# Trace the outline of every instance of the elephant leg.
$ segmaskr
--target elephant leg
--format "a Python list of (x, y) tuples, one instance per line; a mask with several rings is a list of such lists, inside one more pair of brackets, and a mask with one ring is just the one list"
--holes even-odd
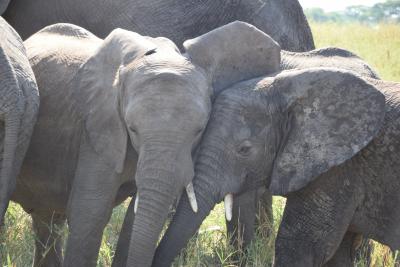
[(120, 184), (118, 184), (119, 179), (116, 175), (114, 171), (88, 144), (81, 144), (81, 150), (77, 169), (69, 201), (67, 217), (69, 226), (69, 233), (64, 263), (64, 267), (85, 267), (96, 266), (98, 254), (100, 248), (103, 231), (110, 218), (118, 189)]
[(36, 267), (54, 267), (62, 265), (62, 236), (61, 234), (62, 228), (65, 222), (65, 215), (61, 215), (49, 212), (47, 213), (43, 213), (33, 212), (31, 215), (32, 219), (32, 223), (35, 234), (35, 256), (33, 266)]
[(349, 226), (357, 206), (356, 198), (358, 189), (354, 186), (336, 186), (337, 182), (324, 177), (305, 188), (288, 196), (287, 202), (275, 244), (275, 266), (283, 266), (287, 267), (294, 266), (299, 267), (322, 266), (334, 255), (342, 240)]
[(115, 267), (126, 266), (127, 259), (129, 250), (129, 246), (131, 235), (131, 231), (134, 220), (135, 213), (134, 212), (134, 207), (135, 197), (133, 197), (131, 201), (127, 210), (120, 234), (118, 240), (117, 246), (114, 258), (113, 259), (112, 267)]
[(2, 164), (0, 172), (0, 225), (4, 224), (3, 223), (4, 217), (8, 207), (11, 195), (14, 192), (16, 184), (16, 178), (18, 170), (16, 170), (16, 161), (18, 142), (18, 138), (21, 125), (20, 115), (17, 111), (9, 113), (16, 113), (14, 114), (2, 114), (5, 118), (5, 132), (3, 148), (3, 153)]
[(355, 233), (347, 232), (344, 237), (340, 245), (335, 254), (324, 266), (329, 267), (350, 267), (355, 266), (356, 253), (356, 249), (361, 245), (362, 240), (362, 236), (359, 234)]

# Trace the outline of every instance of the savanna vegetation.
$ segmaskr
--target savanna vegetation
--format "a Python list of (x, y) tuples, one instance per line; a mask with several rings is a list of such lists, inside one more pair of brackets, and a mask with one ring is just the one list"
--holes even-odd
[[(257, 231), (257, 238), (249, 248), (245, 258), (241, 252), (235, 250), (227, 244), (227, 240), (225, 228), (224, 210), (222, 205), (218, 205), (203, 224), (197, 237), (192, 239), (188, 247), (175, 262), (174, 266), (236, 266), (245, 261), (247, 266), (270, 266), (273, 258), (274, 240), (285, 204), (284, 198), (275, 197), (274, 202), (274, 224), (262, 219)], [(383, 80), (400, 81), (400, 24), (377, 24), (373, 26), (368, 26), (356, 23), (347, 24), (339, 23), (323, 23), (311, 22), (311, 24), (317, 47), (336, 46), (345, 48), (356, 53), (372, 65), (378, 72)], [(35, 237), (31, 229), (30, 217), (16, 204), (11, 204), (6, 219), (5, 229), (0, 236), (0, 267), (24, 267), (31, 266), (34, 252)], [(111, 264), (119, 232), (127, 206), (127, 201), (124, 204), (114, 209), (113, 217), (105, 230), (97, 266), (110, 266)], [(386, 247), (371, 241), (372, 257), (369, 259), (361, 257), (357, 266), (400, 266), (400, 256), (397, 260), (397, 253), (391, 251)], [(50, 229), (54, 231), (61, 231), (66, 236), (67, 230), (65, 226), (61, 229)], [(41, 244), (46, 247), (51, 247), (53, 244)]]
[(311, 8), (304, 10), (308, 18), (321, 23), (326, 22), (347, 23), (358, 22), (370, 24), (370, 25), (380, 23), (400, 23), (400, 0), (387, 0), (385, 1), (379, 2), (372, 6), (366, 6), (360, 5), (347, 7), (345, 10), (338, 11), (326, 12), (321, 8)]

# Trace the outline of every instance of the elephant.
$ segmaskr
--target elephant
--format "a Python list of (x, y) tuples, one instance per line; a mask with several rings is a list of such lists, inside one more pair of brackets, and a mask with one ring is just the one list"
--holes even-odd
[[(130, 247), (126, 260), (128, 266), (150, 266), (159, 236), (167, 216), (169, 207), (185, 187), (190, 197), (193, 209), (198, 210), (191, 181), (194, 175), (192, 155), (206, 126), (211, 110), (211, 101), (219, 91), (241, 80), (245, 80), (279, 70), (279, 45), (267, 35), (251, 25), (238, 21), (216, 29), (199, 37), (184, 42), (185, 54), (181, 53), (173, 42), (163, 37), (153, 38), (117, 28), (103, 40), (79, 26), (68, 24), (57, 24), (46, 27), (26, 40), (27, 53), (39, 87), (41, 102), (38, 118), (13, 199), (32, 215), (34, 228), (38, 238), (36, 246), (35, 265), (60, 266), (62, 239), (54, 229), (68, 221), (69, 233), (63, 266), (95, 266), (103, 230), (110, 216), (113, 207), (131, 195), (135, 195), (135, 219), (131, 228), (131, 235), (125, 248)], [(55, 243), (49, 251), (44, 251), (40, 244), (51, 242)], [(247, 68), (238, 68), (245, 63)]]
[(39, 96), (36, 81), (28, 60), (23, 42), (19, 36), (15, 31), (4, 19), (0, 17), (0, 112), (1, 124), (0, 128), (1, 142), (1, 160), (0, 183), (0, 226), (3, 225), (4, 218), (11, 196), (15, 189), (17, 177), (30, 142), (39, 107)]
[(103, 39), (115, 28), (121, 28), (150, 36), (162, 36), (170, 39), (182, 48), (183, 41), (193, 38), (236, 20), (244, 21), (257, 27), (270, 35), (285, 49), (292, 51), (306, 51), (314, 49), (314, 43), (311, 31), (301, 6), (297, 0), (207, 0), (197, 1), (175, 0), (131, 0), (127, 1), (119, 0), (111, 0), (99, 2), (95, 0), (64, 0), (60, 1), (44, 0), (0, 0), (0, 11), (5, 10), (4, 17), (21, 35), (24, 39), (42, 28), (51, 24), (63, 22), (75, 24), (87, 29)]
[(227, 219), (232, 216), (232, 199), (255, 188), (266, 187), (275, 195), (287, 196), (287, 203), (275, 245), (275, 266), (352, 266), (353, 249), (358, 245), (360, 234), (385, 244), (395, 250), (400, 247), (400, 213), (395, 207), (400, 203), (398, 174), (400, 170), (397, 160), (400, 155), (399, 130), (400, 84), (362, 77), (352, 72), (335, 68), (311, 68), (302, 70), (291, 70), (242, 82), (222, 91), (215, 100), (211, 116), (199, 148), (199, 152), (195, 164), (194, 190), (198, 201), (198, 213), (189, 210), (187, 196), (182, 196), (174, 217), (156, 251), (153, 266), (168, 266), (197, 229), (216, 203), (224, 200)]
[(380, 79), (378, 73), (361, 58), (355, 54), (347, 50), (336, 47), (327, 47), (305, 52), (293, 52), (282, 50), (281, 53), (281, 70), (300, 69), (322, 67), (334, 67), (355, 72), (364, 77), (368, 77), (374, 79)]
[[(273, 221), (272, 210), (272, 197), (269, 191), (263, 188), (256, 190), (252, 190), (234, 198), (233, 206), (232, 219), (226, 221), (227, 229), (233, 245), (238, 251), (245, 249), (254, 238), (256, 219), (256, 213), (260, 211), (259, 218), (266, 221), (267, 224), (272, 225)], [(328, 47), (306, 52), (293, 52), (281, 50), (281, 63), (280, 70), (303, 69), (321, 67), (334, 67), (346, 70), (352, 71), (364, 77), (375, 79), (380, 79), (378, 73), (362, 59), (355, 54), (347, 50), (335, 47)]]

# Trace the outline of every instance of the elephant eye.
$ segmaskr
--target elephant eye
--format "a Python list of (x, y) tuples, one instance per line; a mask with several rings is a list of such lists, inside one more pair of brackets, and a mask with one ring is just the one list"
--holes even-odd
[(248, 156), (250, 154), (252, 147), (252, 145), (250, 141), (247, 140), (243, 142), (239, 147), (237, 151), (239, 155), (244, 156)]
[(135, 128), (131, 126), (129, 126), (129, 131), (134, 134), (138, 133), (137, 132)]

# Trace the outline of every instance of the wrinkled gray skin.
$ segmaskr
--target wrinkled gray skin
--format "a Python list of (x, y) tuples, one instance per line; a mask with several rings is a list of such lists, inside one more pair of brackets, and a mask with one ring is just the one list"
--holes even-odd
[[(361, 76), (375, 79), (379, 79), (377, 72), (370, 67), (366, 62), (356, 55), (344, 49), (333, 47), (329, 47), (306, 52), (292, 52), (281, 50), (281, 70), (302, 69), (318, 67), (334, 67), (355, 72)], [(233, 245), (238, 249), (244, 249), (250, 243), (254, 236), (256, 219), (256, 214), (260, 211), (266, 213), (266, 219), (272, 222), (272, 212), (270, 212), (272, 203), (272, 197), (269, 191), (263, 190), (252, 190), (241, 195), (234, 199), (233, 212), (233, 216), (231, 221), (226, 221), (227, 225), (227, 229), (230, 234)], [(263, 218), (260, 215), (258, 217)]]
[(205, 0), (197, 1), (175, 0), (111, 0), (99, 2), (95, 0), (63, 0), (59, 1), (45, 0), (0, 0), (0, 10), (10, 2), (4, 16), (17, 31), (25, 38), (48, 25), (61, 22), (73, 23), (87, 29), (103, 39), (115, 28), (121, 28), (154, 37), (163, 36), (172, 40), (182, 48), (183, 41), (200, 35), (231, 22), (237, 20), (245, 21), (257, 27), (271, 36), (286, 50), (295, 51), (308, 51), (314, 49), (314, 44), (310, 28), (298, 0)]
[(22, 40), (18, 35), (4, 19), (0, 17), (0, 119), (1, 123), (0, 128), (1, 147), (0, 195), (0, 226), (2, 226), (5, 213), (7, 209), (11, 195), (15, 189), (17, 176), (20, 170), (22, 162), (26, 153), (36, 120), (39, 106), (39, 96), (35, 78), (31, 69)]
[[(137, 212), (131, 230), (132, 234), (125, 248), (129, 245), (128, 266), (150, 266), (158, 239), (171, 205), (193, 177), (192, 153), (207, 123), (214, 93), (237, 82), (278, 70), (279, 57), (269, 57), (279, 52), (279, 45), (268, 36), (251, 25), (241, 22), (234, 22), (197, 38), (185, 42), (186, 55), (182, 55), (174, 44), (166, 38), (151, 38), (120, 29), (115, 30), (103, 40), (80, 27), (68, 24), (58, 24), (47, 27), (30, 38), (25, 42), (32, 67), (36, 75), (41, 94), (41, 106), (37, 123), (13, 200), (21, 204), (25, 210), (32, 214), (33, 222), (38, 238), (35, 265), (57, 266), (61, 264), (61, 240), (55, 231), (48, 233), (53, 224), (61, 225), (68, 217), (69, 235), (63, 266), (95, 266), (104, 226), (108, 221), (113, 207), (137, 190), (139, 197)], [(56, 242), (42, 259), (41, 254), (45, 252), (40, 245), (49, 241)], [(246, 63), (247, 69), (238, 68)]]
[(291, 52), (282, 50), (281, 55), (281, 70), (300, 69), (322, 67), (334, 67), (346, 70), (352, 71), (364, 77), (367, 77), (375, 79), (379, 79), (378, 73), (362, 59), (353, 53), (344, 49), (333, 47), (328, 47), (306, 52)]
[(351, 73), (337, 69), (308, 69), (299, 71), (286, 71), (273, 78), (260, 78), (240, 83), (222, 92), (216, 99), (206, 131), (203, 136), (195, 166), (194, 188), (199, 205), (198, 213), (194, 214), (189, 208), (187, 197), (183, 196), (172, 221), (156, 252), (154, 266), (167, 266), (185, 245), (215, 204), (223, 200), (225, 195), (231, 193), (235, 196), (262, 186), (268, 186), (272, 193), (287, 196), (287, 204), (276, 242), (275, 266), (352, 266), (352, 252), (359, 242), (358, 233), (396, 249), (400, 247), (400, 230), (398, 225), (400, 214), (396, 208), (400, 204), (398, 175), (400, 168), (398, 164), (400, 147), (399, 138), (400, 84), (368, 79), (369, 83)]

